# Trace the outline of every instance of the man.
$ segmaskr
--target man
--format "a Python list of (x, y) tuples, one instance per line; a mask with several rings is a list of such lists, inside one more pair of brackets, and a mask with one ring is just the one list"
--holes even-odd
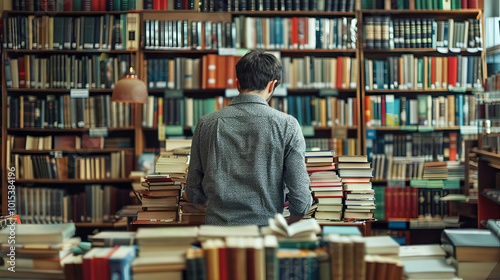
[(234, 98), (228, 106), (217, 111), (206, 115), (199, 120), (193, 136), (186, 188), (187, 199), (198, 204), (207, 203), (206, 216), (206, 224), (221, 225), (246, 225), (250, 224), (267, 225), (270, 217), (283, 212), (285, 197), (285, 185), (289, 190), (288, 196), (290, 213), (289, 224), (298, 221), (310, 208), (312, 201), (309, 185), (309, 179), (305, 164), (305, 141), (297, 120), (291, 116), (273, 109), (267, 104), (281, 80), (282, 65), (274, 55), (260, 51), (250, 51), (236, 63), (237, 87), (240, 94)]

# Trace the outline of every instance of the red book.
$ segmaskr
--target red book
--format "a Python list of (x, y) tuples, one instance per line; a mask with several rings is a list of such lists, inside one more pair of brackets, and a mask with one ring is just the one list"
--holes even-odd
[(83, 257), (82, 264), (83, 280), (92, 280), (94, 275), (94, 258), (95, 254), (99, 251), (100, 248), (92, 248), (91, 250), (86, 253)]
[(64, 4), (63, 9), (65, 11), (73, 11), (73, 0), (65, 0), (63, 6)]
[(91, 11), (99, 11), (100, 9), (100, 0), (91, 0)]
[(290, 43), (291, 41), (292, 48), (297, 49), (299, 41), (298, 22), (299, 21), (297, 17), (292, 17), (291, 22), (290, 33), (291, 31)]
[(154, 112), (153, 121), (154, 119), (153, 126), (153, 127), (157, 127), (158, 125), (158, 100), (156, 97), (155, 100), (153, 107)]
[(187, 10), (188, 8), (188, 0), (182, 0), (182, 8), (183, 10)]
[(118, 245), (111, 249), (109, 248), (99, 248), (102, 249), (98, 251), (95, 256), (93, 262), (94, 267), (93, 272), (94, 274), (93, 279), (97, 279), (108, 280), (110, 279), (111, 275), (110, 271), (109, 258), (119, 247)]
[(434, 86), (435, 86), (436, 82), (436, 57), (432, 57), (431, 60), (431, 85)]
[(386, 104), (385, 95), (382, 95), (381, 98), (381, 116), (382, 120), (381, 121), (383, 126), (385, 126), (386, 122)]
[(235, 77), (236, 74), (235, 69), (235, 57), (233, 56), (229, 56), (227, 57), (226, 58), (226, 73), (225, 78), (226, 83), (225, 84), (225, 88), (236, 88)]
[(221, 247), (218, 249), (219, 259), (219, 279), (222, 280), (228, 280), (228, 271), (229, 273), (227, 266), (228, 262), (227, 257), (227, 251), (226, 247)]
[(468, 0), (461, 0), (461, 9), (468, 9)]
[(206, 82), (207, 88), (217, 88), (217, 83), (216, 81), (218, 68), (217, 70), (217, 55), (215, 54), (208, 54), (207, 57), (207, 73)]
[(25, 65), (25, 61), (24, 56), (20, 56), (19, 58), (18, 56), (18, 71), (19, 87), (21, 88), (25, 88), (26, 86), (26, 76)]
[(448, 57), (448, 84), (449, 86), (456, 87), (457, 79), (457, 57), (455, 56), (452, 56)]
[(388, 220), (392, 218), (393, 218), (393, 189), (395, 188), (391, 187), (386, 187), (385, 190), (385, 219)]
[(48, 11), (48, 0), (40, 0), (40, 11)]
[(202, 61), (202, 72), (201, 87), (202, 89), (206, 89), (208, 86), (208, 56), (203, 56)]
[(478, 0), (468, 0), (468, 8), (471, 9), (478, 9)]
[(224, 89), (226, 86), (227, 78), (226, 63), (227, 57), (225, 56), (217, 56), (216, 76), (216, 88), (220, 89)]
[(160, 10), (167, 10), (167, 0), (160, 0), (159, 7)]
[[(104, 146), (104, 137), (91, 137), (87, 134), (83, 134), (81, 142), (81, 148), (84, 149), (102, 149)], [(70, 140), (65, 140), (68, 141)]]
[(411, 201), (412, 197), (412, 187), (408, 186), (405, 189), (405, 203), (404, 201), (405, 207), (405, 218), (411, 218), (412, 212), (412, 205)]
[(391, 216), (394, 218), (400, 218), (402, 217), (401, 212), (402, 206), (401, 195), (402, 197), (401, 188), (399, 187), (393, 187), (392, 194), (393, 198), (392, 201), (393, 203), (392, 212)]
[(106, 11), (106, 1), (108, 0), (99, 0), (99, 11)]
[(449, 136), (450, 138), (450, 156), (449, 160), (452, 161), (456, 161), (457, 149), (457, 133), (455, 132), (450, 132)]
[(337, 77), (336, 79), (337, 83), (336, 87), (337, 89), (341, 89), (342, 87), (342, 69), (343, 71), (342, 64), (342, 57), (338, 57), (337, 60)]
[(161, 10), (161, 0), (154, 0), (153, 3), (153, 9), (156, 10)]
[(365, 96), (365, 123), (367, 127), (371, 122), (371, 101), (370, 96)]
[(418, 188), (414, 187), (412, 188), (411, 189), (411, 218), (418, 218)]

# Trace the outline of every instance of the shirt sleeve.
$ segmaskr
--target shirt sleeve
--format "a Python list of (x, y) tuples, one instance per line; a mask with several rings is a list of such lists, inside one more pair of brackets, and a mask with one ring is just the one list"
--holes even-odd
[(302, 216), (308, 212), (312, 203), (312, 197), (310, 189), (310, 182), (305, 163), (305, 149), (306, 147), (304, 138), (297, 121), (293, 119), (294, 122), (293, 127), (294, 127), (291, 140), (285, 155), (284, 170), (284, 181), (289, 191), (288, 196), (289, 206), (289, 210), (292, 215)]
[(186, 182), (186, 194), (189, 201), (196, 204), (201, 204), (206, 203), (207, 197), (202, 187), (202, 183), (204, 174), (201, 153), (200, 147), (201, 131), (202, 122), (199, 121), (193, 135), (191, 148), (190, 159), (190, 163), (188, 169), (188, 174)]

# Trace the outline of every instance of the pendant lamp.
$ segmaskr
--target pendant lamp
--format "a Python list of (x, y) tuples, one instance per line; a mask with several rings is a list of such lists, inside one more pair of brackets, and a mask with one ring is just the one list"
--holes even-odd
[(120, 80), (115, 84), (112, 94), (111, 101), (119, 102), (124, 103), (134, 103), (143, 104), (148, 103), (148, 91), (146, 85), (142, 80), (138, 79), (138, 76), (136, 75), (133, 67), (130, 67), (129, 73), (126, 76), (126, 77)]

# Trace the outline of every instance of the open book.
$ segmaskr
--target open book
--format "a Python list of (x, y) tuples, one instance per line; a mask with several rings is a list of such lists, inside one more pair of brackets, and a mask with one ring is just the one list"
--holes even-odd
[(321, 228), (315, 219), (307, 219), (299, 221), (289, 226), (286, 220), (282, 214), (276, 214), (274, 219), (272, 218), (269, 219), (269, 227), (274, 235), (291, 238), (309, 237), (313, 234), (315, 235), (321, 233)]

